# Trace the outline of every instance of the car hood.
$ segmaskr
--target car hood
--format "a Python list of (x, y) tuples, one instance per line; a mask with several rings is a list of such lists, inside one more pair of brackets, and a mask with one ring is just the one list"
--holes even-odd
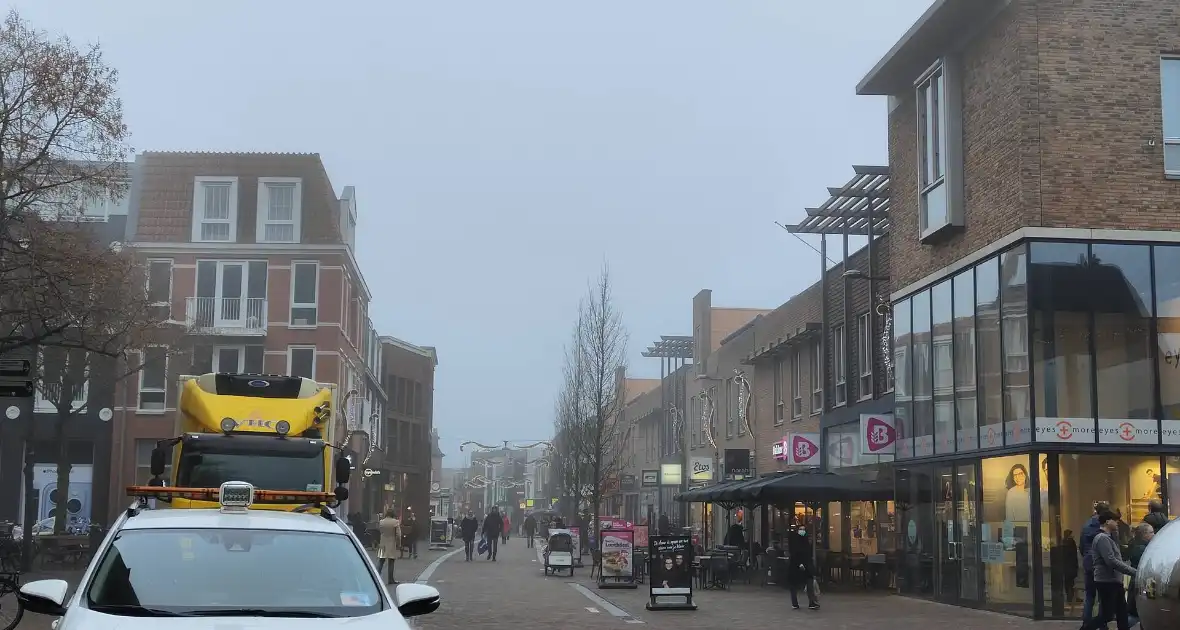
[(55, 630), (207, 630), (212, 627), (218, 630), (316, 630), (337, 629), (360, 630), (410, 630), (411, 625), (394, 609), (363, 617), (319, 618), (246, 617), (129, 617), (99, 613), (83, 608), (70, 609)]

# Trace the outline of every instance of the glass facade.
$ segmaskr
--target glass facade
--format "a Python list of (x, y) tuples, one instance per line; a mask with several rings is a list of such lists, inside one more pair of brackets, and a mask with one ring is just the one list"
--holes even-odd
[(894, 307), (895, 415), (898, 459), (918, 458), (1028, 443), (1032, 442), (1030, 357), (1029, 353), (1027, 245), (1017, 246), (897, 303)]
[(894, 303), (895, 416), (898, 442), (894, 467), (896, 510), (898, 589), (903, 593), (1026, 616), (1073, 618), (1080, 615), (1081, 576), (1080, 535), (1098, 500), (1108, 502), (1121, 517), (1120, 535), (1128, 538), (1153, 498), (1164, 500), (1172, 517), (1180, 517), (1180, 456), (1170, 454), (1180, 443), (1180, 244), (1031, 241), (1007, 249)]
[(1067, 242), (1034, 242), (1017, 245), (895, 303), (893, 320), (897, 457), (902, 460), (1039, 443), (1121, 445), (1180, 445), (1180, 245)]

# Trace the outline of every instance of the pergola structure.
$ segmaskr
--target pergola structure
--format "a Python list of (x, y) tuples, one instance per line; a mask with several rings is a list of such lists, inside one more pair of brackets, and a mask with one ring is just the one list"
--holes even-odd
[[(856, 280), (869, 281), (869, 295), (880, 301), (888, 292), (878, 285), (888, 282), (888, 278), (877, 274), (876, 240), (887, 233), (891, 227), (890, 214), (890, 172), (887, 166), (854, 165), (852, 178), (841, 187), (828, 187), (829, 198), (818, 207), (806, 209), (807, 217), (795, 225), (783, 226), (790, 234), (820, 234), (820, 288), (822, 321), (818, 323), (818, 336), (823, 342), (823, 356), (828, 357), (828, 341), (826, 331), (830, 330), (829, 297), (829, 261), (826, 237), (836, 235), (842, 236), (842, 260), (836, 264), (841, 270), (845, 332), (845, 347), (855, 347), (856, 340), (849, 283)], [(866, 253), (867, 269), (851, 269), (849, 265), (849, 240), (851, 236), (867, 237)], [(877, 318), (889, 316), (875, 307), (868, 310), (870, 330), (877, 331)], [(831, 388), (824, 387), (823, 392), (825, 409), (830, 402)], [(802, 332), (814, 327), (814, 323), (808, 323)]]

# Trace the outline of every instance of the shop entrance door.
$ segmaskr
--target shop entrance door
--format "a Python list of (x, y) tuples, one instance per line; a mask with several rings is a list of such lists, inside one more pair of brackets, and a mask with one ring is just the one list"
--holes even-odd
[(937, 544), (936, 562), (938, 570), (936, 595), (940, 600), (960, 605), (973, 605), (978, 602), (980, 586), (977, 523), (976, 469), (973, 463), (938, 466), (936, 470), (935, 529)]

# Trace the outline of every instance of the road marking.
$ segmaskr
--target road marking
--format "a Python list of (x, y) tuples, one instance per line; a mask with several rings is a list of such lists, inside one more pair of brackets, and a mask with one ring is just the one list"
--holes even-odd
[(443, 555), (436, 559), (425, 568), (417, 577), (416, 582), (420, 584), (426, 584), (429, 579), (442, 563), (451, 557), (465, 550), (464, 548), (458, 548)]
[(621, 618), (627, 623), (634, 623), (641, 624), (645, 622), (632, 617), (629, 613), (608, 601), (581, 584), (570, 582), (570, 586), (613, 616)]
[(593, 607), (585, 607), (587, 611), (591, 612), (592, 613), (598, 613), (600, 612), (597, 608)]

